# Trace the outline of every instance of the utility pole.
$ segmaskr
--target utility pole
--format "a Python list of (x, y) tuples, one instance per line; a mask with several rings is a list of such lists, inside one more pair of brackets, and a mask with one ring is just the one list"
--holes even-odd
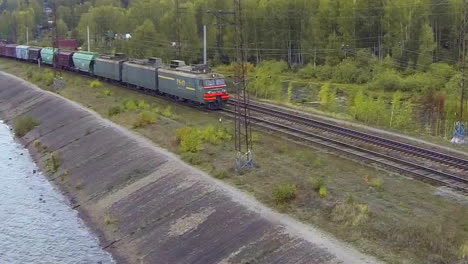
[(175, 0), (176, 16), (176, 58), (179, 59), (182, 57), (181, 44), (181, 10), (186, 9), (180, 7), (180, 4), (179, 0)]
[(26, 27), (26, 45), (29, 45), (29, 29), (30, 28)]
[(54, 32), (53, 45), (53, 49), (52, 53), (53, 55), (53, 64), (54, 74), (54, 78), (58, 78), (57, 77), (58, 49), (59, 48), (58, 43), (58, 36), (57, 17), (57, 0), (53, 0), (53, 18)]
[(207, 65), (207, 28), (205, 24), (203, 27), (203, 64)]
[(468, 42), (468, 0), (465, 0), (464, 11), (464, 16), (463, 27), (460, 40), (461, 40), (461, 52), (460, 56), (461, 64), (462, 75), (461, 82), (460, 110), (459, 121), (463, 123), (464, 107), (464, 103), (466, 80), (465, 82), (466, 60), (466, 54), (467, 50), (466, 50)]
[(252, 137), (250, 113), (250, 98), (247, 92), (247, 76), (246, 67), (247, 57), (244, 33), (244, 20), (242, 10), (241, 0), (234, 0), (235, 16), (235, 25), (236, 47), (237, 59), (238, 63), (236, 73), (236, 78), (235, 82), (236, 86), (235, 115), (235, 148), (237, 152), (236, 161), (236, 169), (238, 172), (254, 167), (252, 148)]
[(87, 25), (87, 51), (90, 52), (90, 32), (89, 25)]
[(214, 15), (216, 18), (216, 22), (215, 24), (217, 28), (216, 39), (216, 48), (217, 46), (216, 52), (216, 56), (221, 59), (222, 58), (224, 54), (222, 50), (223, 42), (223, 38), (222, 34), (224, 26), (227, 24), (231, 24), (233, 23), (227, 21), (227, 16), (230, 16), (235, 14), (235, 12), (234, 11), (224, 10), (208, 10), (207, 13)]

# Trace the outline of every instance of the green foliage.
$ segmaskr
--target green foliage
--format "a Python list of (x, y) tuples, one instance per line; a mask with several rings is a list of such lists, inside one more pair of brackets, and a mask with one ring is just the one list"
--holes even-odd
[(323, 177), (310, 177), (308, 180), (310, 184), (311, 184), (314, 191), (319, 192), (319, 191), (322, 187), (326, 187), (326, 179)]
[(202, 164), (206, 161), (200, 153), (187, 152), (183, 152), (181, 156), (182, 160), (183, 160), (192, 165), (193, 165), (197, 166)]
[(112, 91), (108, 88), (106, 88), (102, 90), (103, 95), (107, 96), (111, 96), (112, 95)]
[(432, 27), (428, 24), (424, 24), (422, 27), (422, 30), (420, 38), (420, 42), (419, 51), (420, 53), (418, 59), (418, 68), (421, 70), (427, 70), (430, 64), (432, 64), (433, 60), (433, 51), (437, 48), (437, 44), (434, 40), (434, 36)]
[(31, 116), (29, 115), (23, 115), (21, 116), (20, 116), (15, 119), (13, 127), (16, 135), (20, 137), (22, 137), (25, 135), (35, 127), (39, 125), (39, 122)]
[(280, 75), (283, 72), (287, 69), (287, 63), (280, 61), (264, 61), (257, 67), (255, 79), (250, 83), (249, 87), (249, 91), (255, 95), (256, 97), (268, 99), (279, 99), (282, 94), (282, 86), (281, 82)]
[(213, 174), (213, 176), (217, 179), (218, 179), (222, 180), (228, 178), (229, 174), (227, 170), (223, 169), (221, 170), (215, 170)]
[(392, 70), (385, 70), (384, 72), (378, 73), (370, 84), (370, 88), (374, 90), (395, 91), (399, 90), (403, 91), (405, 90), (404, 81), (401, 77), (396, 71)]
[(276, 186), (274, 190), (273, 191), (273, 198), (276, 204), (277, 205), (284, 204), (289, 202), (295, 199), (297, 190), (295, 185), (289, 184), (282, 184), (277, 186)]
[(125, 109), (130, 111), (134, 111), (138, 109), (138, 107), (137, 103), (133, 100), (126, 100), (123, 105)]
[(57, 171), (61, 164), (61, 162), (57, 152), (53, 152), (51, 153), (50, 153), (46, 161), (46, 168), (47, 172), (52, 173), (58, 172)]
[(114, 106), (109, 107), (108, 112), (108, 116), (114, 116), (119, 114), (125, 111), (124, 110), (120, 105), (116, 105)]
[(203, 149), (202, 143), (206, 142), (215, 145), (219, 145), (222, 141), (231, 139), (231, 135), (225, 130), (209, 125), (203, 129), (199, 129), (191, 127), (184, 127), (177, 130), (176, 136), (176, 140), (180, 145), (182, 152), (191, 152), (195, 153)]
[(323, 187), (320, 187), (319, 191), (319, 195), (323, 198), (327, 197), (327, 192), (328, 194), (327, 187), (325, 186), (321, 186)]
[(102, 83), (98, 80), (97, 79), (92, 81), (91, 81), (89, 85), (91, 88), (100, 88), (102, 87)]
[(156, 113), (149, 111), (144, 111), (140, 113), (139, 113), (137, 119), (133, 125), (134, 128), (140, 128), (156, 123), (158, 117)]
[(323, 108), (327, 109), (331, 111), (335, 110), (336, 108), (336, 90), (332, 88), (330, 83), (325, 83), (321, 88), (320, 93), (319, 91), (320, 102)]
[(362, 121), (366, 123), (378, 125), (388, 125), (388, 116), (387, 111), (384, 100), (381, 96), (376, 100), (370, 96), (366, 96), (362, 90), (359, 90), (354, 98), (354, 106), (351, 108), (353, 116), (356, 120)]
[(169, 105), (167, 106), (161, 111), (160, 112), (161, 115), (168, 118), (172, 118), (173, 116), (171, 105), (170, 107)]
[(384, 185), (384, 180), (378, 177), (371, 177), (366, 175), (364, 178), (365, 181), (367, 185), (374, 189), (378, 191), (383, 191), (384, 189), (383, 185)]
[(203, 148), (202, 143), (202, 139), (200, 131), (198, 129), (190, 127), (185, 127), (178, 129), (176, 134), (176, 138), (180, 145), (180, 148), (182, 152), (187, 152), (196, 153), (202, 150)]
[(141, 110), (147, 110), (151, 108), (151, 106), (143, 100), (139, 100), (136, 105), (137, 105), (137, 108)]
[(46, 86), (50, 86), (53, 85), (54, 81), (54, 73), (50, 70), (45, 70), (42, 77), (42, 81)]

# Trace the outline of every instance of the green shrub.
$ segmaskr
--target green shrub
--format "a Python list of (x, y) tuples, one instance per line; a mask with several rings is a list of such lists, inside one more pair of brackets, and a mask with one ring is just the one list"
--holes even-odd
[(273, 190), (273, 196), (274, 200), (277, 205), (282, 204), (289, 202), (294, 199), (295, 199), (296, 195), (296, 186), (291, 184), (282, 184), (282, 185), (275, 186), (277, 187)]
[(141, 110), (147, 110), (151, 108), (151, 106), (143, 100), (139, 100), (137, 103), (137, 108)]
[(60, 160), (58, 154), (55, 152), (51, 153), (50, 152), (49, 156), (46, 161), (46, 168), (47, 172), (52, 173), (58, 172), (57, 171), (60, 166)]
[(327, 196), (327, 187), (325, 186), (321, 186), (319, 190), (319, 195), (324, 198)]
[(112, 95), (112, 91), (108, 88), (106, 88), (102, 90), (102, 93), (106, 96), (111, 96)]
[(221, 129), (216, 129), (214, 126), (210, 125), (200, 131), (202, 140), (210, 143), (215, 145), (219, 144), (222, 140), (230, 140), (231, 138), (230, 134), (226, 131)]
[(312, 79), (316, 77), (316, 66), (315, 68), (313, 64), (307, 64), (307, 65), (298, 71), (298, 75), (300, 78), (307, 79)]
[(195, 129), (195, 131), (191, 133), (187, 133), (182, 136), (180, 140), (180, 147), (182, 152), (187, 152), (196, 153), (202, 150), (203, 148), (202, 144), (202, 140), (200, 134)]
[(152, 124), (156, 123), (158, 117), (156, 113), (149, 111), (144, 111), (140, 113), (139, 112), (137, 119), (134, 124), (133, 127), (135, 128), (139, 128)]
[(30, 131), (35, 127), (39, 125), (39, 122), (33, 118), (29, 115), (23, 115), (21, 116), (20, 116), (15, 119), (13, 127), (16, 135), (20, 137), (22, 137)]
[(100, 88), (102, 87), (102, 83), (98, 80), (97, 79), (92, 81), (91, 81), (89, 85), (91, 88)]
[(123, 112), (124, 112), (124, 110), (121, 106), (117, 105), (115, 106), (111, 106), (108, 110), (108, 116), (114, 116), (119, 114)]
[(160, 112), (162, 116), (169, 118), (171, 118), (173, 114), (172, 115), (172, 110), (171, 106), (167, 106)]
[(334, 70), (333, 66), (326, 64), (327, 65), (319, 66), (316, 68), (316, 72), (315, 74), (318, 79), (323, 81), (324, 80), (330, 80), (333, 78)]
[(310, 185), (311, 184), (314, 191), (319, 192), (321, 188), (326, 186), (326, 182), (325, 178), (321, 177), (309, 177), (308, 181), (309, 181)]
[(50, 70), (45, 70), (41, 78), (44, 84), (48, 86), (49, 86), (53, 85), (54, 81), (54, 73)]
[(403, 80), (397, 72), (393, 70), (387, 70), (383, 72), (376, 75), (373, 81), (371, 82), (370, 87), (375, 90), (393, 91), (397, 91), (398, 90), (403, 91), (407, 88), (404, 87), (404, 82)]
[(384, 187), (383, 188), (384, 183), (383, 179), (382, 179), (378, 177), (373, 177), (365, 176), (364, 179), (367, 184), (371, 187), (379, 191), (383, 191)]
[(134, 100), (126, 100), (124, 103), (124, 108), (127, 110), (133, 111), (138, 109), (138, 106)]

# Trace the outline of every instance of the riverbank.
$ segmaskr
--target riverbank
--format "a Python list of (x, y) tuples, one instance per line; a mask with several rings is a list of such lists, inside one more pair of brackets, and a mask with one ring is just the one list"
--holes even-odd
[[(219, 116), (215, 113), (204, 113), (156, 98), (148, 97), (132, 91), (104, 83), (99, 87), (90, 87), (90, 79), (71, 74), (64, 73), (67, 86), (58, 92), (63, 96), (80, 103), (112, 121), (136, 132), (162, 147), (181, 156), (184, 160), (235, 187), (254, 196), (262, 203), (294, 217), (307, 224), (318, 226), (344, 240), (352, 243), (364, 251), (373, 254), (390, 263), (454, 263), (463, 263), (461, 257), (463, 245), (467, 238), (466, 224), (468, 220), (467, 207), (464, 198), (460, 198), (447, 191), (398, 175), (379, 170), (342, 158), (298, 145), (272, 135), (256, 132), (254, 137), (257, 168), (242, 175), (235, 174), (232, 170), (232, 142), (228, 140), (222, 141), (218, 144), (204, 143), (201, 150), (194, 154), (183, 152), (175, 136), (177, 129), (191, 127), (203, 130), (210, 124), (223, 129), (231, 130), (230, 122), (219, 123)], [(36, 82), (44, 89), (51, 89), (45, 81), (34, 79), (35, 76), (28, 76), (31, 71), (41, 73), (36, 66), (22, 63), (1, 60), (0, 68)], [(137, 102), (143, 101), (158, 113), (157, 121), (152, 124), (141, 127), (133, 127), (143, 111), (139, 109), (128, 110), (126, 106), (130, 101)], [(295, 185), (295, 198), (285, 203), (276, 204), (275, 190), (286, 185)], [(326, 193), (320, 194), (318, 187), (325, 187)], [(122, 111), (116, 114), (110, 111), (118, 108)], [(160, 109), (172, 109), (163, 114)], [(83, 188), (78, 182), (77, 189)]]
[(375, 259), (366, 256), (329, 237), (325, 234), (311, 227), (305, 226), (290, 218), (273, 212), (242, 193), (211, 178), (207, 175), (182, 163), (178, 158), (162, 149), (155, 147), (145, 139), (137, 136), (105, 120), (74, 103), (50, 93), (42, 91), (14, 77), (0, 74), (0, 113), (11, 124), (19, 117), (29, 115), (39, 124), (20, 139), (29, 149), (35, 159), (50, 176), (51, 180), (63, 189), (83, 217), (99, 235), (103, 247), (111, 251), (119, 263), (239, 263), (243, 262), (270, 263), (279, 261), (283, 263), (332, 263), (378, 263)]

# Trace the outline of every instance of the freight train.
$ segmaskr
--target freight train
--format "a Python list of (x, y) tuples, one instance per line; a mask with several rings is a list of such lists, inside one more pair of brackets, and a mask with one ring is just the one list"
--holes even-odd
[(224, 77), (214, 72), (206, 65), (186, 65), (184, 61), (176, 60), (171, 61), (170, 65), (164, 66), (160, 58), (138, 59), (128, 59), (124, 54), (106, 55), (101, 55), (91, 52), (58, 50), (53, 48), (47, 47), (42, 48), (2, 42), (0, 46), (0, 56), (28, 62), (56, 67), (62, 70), (78, 72), (112, 82), (116, 82), (155, 94), (167, 96), (176, 100), (192, 102), (206, 107), (210, 109), (222, 109), (229, 98)]

